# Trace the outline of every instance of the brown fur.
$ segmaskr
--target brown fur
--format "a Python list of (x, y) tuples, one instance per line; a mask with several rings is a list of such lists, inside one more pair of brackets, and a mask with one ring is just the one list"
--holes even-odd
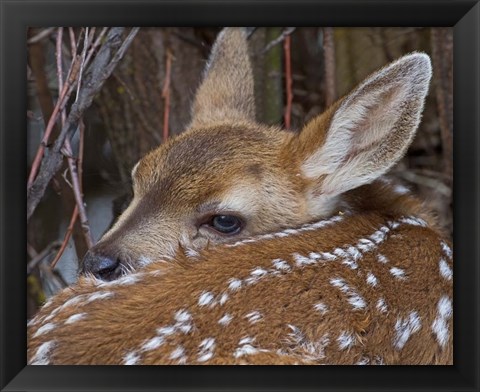
[[(312, 120), (298, 135), (254, 122), (253, 84), (245, 37), (239, 29), (224, 29), (214, 46), (205, 77), (195, 99), (192, 124), (186, 132), (146, 155), (133, 170), (134, 200), (112, 228), (91, 251), (91, 255), (120, 259), (123, 265), (139, 272), (108, 283), (87, 276), (52, 299), (30, 324), (28, 356), (31, 364), (160, 364), (183, 363), (238, 364), (451, 364), (453, 360), (452, 341), (452, 261), (450, 248), (443, 239), (429, 210), (402, 188), (381, 177), (406, 151), (418, 125), (431, 73), (429, 58), (421, 54), (408, 55), (377, 72), (320, 116)], [(240, 215), (245, 224), (240, 234), (222, 235), (203, 224), (210, 216), (228, 214)], [(329, 220), (310, 227), (302, 226), (325, 218)]]
[[(51, 364), (121, 364), (130, 351), (139, 355), (138, 364), (174, 364), (180, 361), (169, 357), (179, 346), (183, 348), (186, 363), (231, 364), (354, 364), (358, 362), (393, 364), (451, 364), (453, 360), (452, 343), (452, 318), (448, 320), (448, 343), (442, 348), (438, 343), (431, 327), (438, 314), (437, 305), (442, 295), (452, 299), (452, 283), (440, 275), (439, 260), (444, 258), (452, 269), (452, 261), (444, 255), (441, 245), (442, 237), (430, 228), (404, 224), (392, 229), (383, 242), (358, 260), (358, 269), (352, 269), (340, 259), (296, 267), (292, 254), (297, 253), (306, 256), (311, 252), (329, 252), (355, 244), (389, 221), (410, 215), (416, 210), (405, 206), (418, 204), (409, 196), (398, 196), (383, 185), (376, 190), (382, 192), (384, 199), (397, 202), (395, 209), (386, 203), (386, 209), (353, 214), (344, 213), (343, 220), (321, 229), (292, 234), (286, 237), (266, 239), (233, 247), (222, 245), (207, 248), (196, 258), (190, 258), (180, 252), (173, 262), (165, 265), (155, 263), (138, 273), (124, 278), (138, 277), (138, 283), (123, 286), (121, 281), (106, 283), (90, 278), (82, 278), (76, 286), (66, 289), (40, 312), (29, 331), (29, 358), (33, 358), (41, 343), (52, 341), (54, 345), (49, 358)], [(155, 350), (141, 352), (141, 346), (156, 335), (156, 329), (175, 324), (174, 313), (183, 309), (191, 315), (191, 329), (188, 333), (176, 332), (165, 337), (165, 342)], [(421, 328), (412, 334), (401, 349), (394, 348), (396, 322), (407, 318), (411, 311), (417, 311), (421, 321)], [(273, 270), (272, 259), (281, 258), (291, 266), (292, 273), (269, 274), (250, 285), (245, 283), (255, 269)], [(348, 302), (349, 296), (330, 283), (331, 278), (341, 278), (365, 300), (366, 308), (354, 310)], [(60, 310), (49, 320), (44, 319), (69, 299), (99, 292), (112, 292), (111, 298), (101, 299), (83, 305), (84, 300)], [(261, 351), (255, 354), (235, 357), (241, 338), (255, 338), (251, 345)], [(207, 338), (215, 339), (214, 355), (204, 362), (199, 362), (201, 342)], [(340, 349), (338, 339), (343, 330), (355, 337), (355, 343), (347, 349)], [(199, 306), (198, 301), (204, 290), (213, 293), (215, 305)], [(47, 323), (54, 323), (57, 327), (34, 338), (34, 333)], [(388, 270), (393, 267), (405, 270), (405, 279), (395, 279)], [(231, 277), (244, 281), (238, 291), (228, 290)], [(245, 315), (254, 311), (261, 312), (262, 318), (256, 323), (249, 322)], [(64, 324), (68, 317), (85, 312), (85, 318), (70, 325)], [(389, 311), (382, 313), (375, 307), (379, 298), (384, 298)], [(231, 323), (225, 326), (217, 323), (226, 313), (233, 316)], [(374, 288), (366, 283), (369, 272), (379, 280)], [(325, 314), (315, 310), (313, 306), (320, 301), (328, 307)], [(378, 255), (384, 255), (390, 261), (385, 264), (378, 261)], [(225, 292), (229, 298), (222, 304), (218, 301)], [(295, 326), (299, 332), (295, 338), (289, 325)], [(404, 208), (398, 207), (400, 200)]]

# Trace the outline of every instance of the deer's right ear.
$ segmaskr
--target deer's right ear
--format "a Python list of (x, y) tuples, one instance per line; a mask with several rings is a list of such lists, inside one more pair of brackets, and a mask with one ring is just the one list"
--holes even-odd
[(204, 72), (204, 78), (196, 94), (193, 106), (192, 119), (192, 125), (198, 126), (211, 124), (217, 122), (236, 120), (255, 119), (255, 106), (253, 76), (248, 51), (246, 33), (243, 28), (225, 28), (219, 34), (213, 46), (212, 51)]
[(302, 160), (301, 169), (303, 176), (311, 180), (313, 188), (312, 194), (317, 197), (331, 197), (371, 182), (383, 174), (403, 156), (411, 142), (419, 123), (432, 72), (429, 56), (421, 53), (414, 53), (403, 57), (373, 74), (348, 95), (338, 102), (323, 115), (307, 124), (297, 139), (298, 154)]

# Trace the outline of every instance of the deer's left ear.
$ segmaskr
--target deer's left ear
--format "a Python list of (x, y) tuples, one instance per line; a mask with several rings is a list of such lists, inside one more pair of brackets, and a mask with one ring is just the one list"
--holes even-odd
[(246, 33), (243, 28), (227, 27), (220, 32), (213, 46), (212, 51), (204, 72), (204, 77), (195, 97), (192, 114), (192, 125), (209, 125), (215, 122), (242, 120), (255, 120), (255, 105), (253, 76), (248, 51)]
[(303, 175), (313, 181), (316, 195), (334, 196), (373, 181), (393, 166), (405, 153), (413, 138), (419, 123), (432, 72), (430, 60), (426, 54), (414, 53), (403, 57), (371, 75), (348, 95), (334, 105), (323, 117), (312, 120), (302, 131), (298, 137), (298, 145), (302, 161), (301, 170)]

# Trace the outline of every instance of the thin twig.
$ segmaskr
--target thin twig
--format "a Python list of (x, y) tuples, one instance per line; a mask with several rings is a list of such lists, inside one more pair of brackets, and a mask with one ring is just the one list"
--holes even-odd
[(125, 41), (121, 38), (124, 28), (111, 28), (105, 41), (92, 63), (87, 69), (84, 79), (83, 87), (80, 92), (78, 101), (73, 104), (64, 127), (63, 127), (48, 156), (43, 159), (41, 168), (35, 180), (27, 191), (27, 222), (35, 210), (43, 195), (50, 181), (55, 174), (61, 167), (63, 160), (63, 156), (60, 152), (67, 137), (71, 137), (78, 127), (79, 122), (84, 112), (91, 104), (94, 97), (99, 91), (108, 77), (109, 77), (128, 48), (140, 28), (132, 28)]
[(88, 65), (93, 54), (100, 44), (108, 29), (108, 27), (104, 27), (101, 31), (94, 43), (91, 46), (85, 61), (85, 66), (89, 66)]
[(46, 257), (55, 249), (61, 246), (61, 242), (59, 241), (55, 241), (51, 243), (47, 246), (47, 247), (30, 260), (27, 265), (27, 275), (30, 275), (33, 270), (39, 262), (40, 262)]
[(444, 171), (448, 178), (448, 184), (452, 185), (453, 169), (453, 102), (452, 98), (453, 94), (453, 81), (452, 62), (453, 48), (452, 36), (448, 34), (448, 29), (440, 28), (431, 28), (432, 57), (436, 80), (435, 87), (441, 142), (442, 142)]
[[(76, 223), (79, 213), (78, 205), (76, 204), (73, 211), (70, 221), (69, 225), (65, 233), (64, 238), (58, 251), (54, 259), (51, 263), (51, 269), (55, 268), (56, 265), (60, 259), (64, 252), (73, 233), (75, 223)], [(79, 151), (79, 155), (77, 163), (77, 167), (80, 190), (81, 194), (83, 194), (82, 178), (83, 170), (84, 139), (84, 125), (82, 120), (80, 127), (80, 136)]]
[(59, 249), (54, 259), (51, 263), (50, 266), (53, 270), (55, 267), (57, 263), (60, 259), (64, 252), (73, 232), (74, 226), (76, 222), (78, 215), (78, 207), (76, 204), (75, 207), (71, 217), (69, 225), (65, 233), (63, 241), (62, 241)]
[(268, 43), (265, 47), (262, 52), (264, 54), (274, 47), (275, 46), (281, 43), (284, 39), (295, 31), (296, 27), (286, 27), (282, 32), (277, 38)]
[(163, 142), (167, 141), (169, 134), (169, 123), (170, 101), (170, 92), (171, 70), (171, 65), (173, 56), (169, 48), (167, 48), (166, 55), (166, 69), (165, 76), (164, 85), (162, 89), (162, 97), (164, 100), (164, 107), (163, 130)]
[(67, 81), (64, 85), (61, 92), (48, 123), (43, 137), (38, 149), (32, 165), (27, 184), (27, 190), (31, 188), (38, 173), (45, 149), (49, 142), (49, 138), (57, 120), (59, 114), (64, 107), (71, 93), (70, 86), (75, 85), (78, 74), (79, 62), (75, 60), (71, 64)]
[(335, 50), (333, 28), (329, 27), (325, 27), (323, 30), (324, 41), (323, 42), (324, 55), (325, 79), (325, 102), (327, 108), (334, 103), (336, 99), (336, 88), (335, 65)]
[(435, 189), (436, 192), (441, 194), (449, 199), (451, 197), (452, 191), (450, 187), (444, 184), (445, 183), (438, 179), (425, 176), (416, 173), (411, 171), (398, 172), (398, 175), (402, 178), (413, 183), (431, 188), (431, 189)]
[(80, 66), (79, 79), (78, 77), (77, 89), (76, 93), (75, 102), (77, 102), (79, 96), (79, 92), (82, 84), (82, 77), (84, 70), (87, 51), (90, 41), (93, 37), (89, 33), (89, 29), (90, 28), (86, 27), (84, 38), (84, 42), (81, 57)]
[[(64, 28), (60, 27), (57, 35), (56, 50), (57, 75), (58, 83), (58, 91), (59, 97), (61, 94), (62, 86), (64, 85), (63, 80), (63, 76), (62, 53), (62, 47), (63, 29)], [(64, 106), (61, 112), (61, 117), (62, 127), (65, 123), (66, 119), (66, 111)]]
[(69, 27), (69, 32), (71, 51), (72, 59), (76, 57), (77, 49), (77, 47), (75, 39), (75, 35), (74, 31), (72, 27)]
[(284, 41), (285, 65), (285, 72), (286, 94), (286, 104), (284, 116), (285, 126), (288, 129), (291, 125), (291, 116), (293, 96), (292, 87), (292, 81), (291, 58), (291, 36), (287, 35)]
[(55, 27), (50, 27), (52, 28), (47, 28), (39, 32), (39, 33), (27, 40), (27, 44), (33, 44), (38, 42), (52, 34), (55, 29)]
[(74, 194), (82, 227), (87, 246), (90, 249), (93, 245), (93, 241), (84, 204), (83, 200), (83, 196), (81, 192), (79, 179), (75, 159), (72, 157), (73, 153), (71, 148), (70, 141), (66, 138), (64, 149), (66, 153), (72, 184)]

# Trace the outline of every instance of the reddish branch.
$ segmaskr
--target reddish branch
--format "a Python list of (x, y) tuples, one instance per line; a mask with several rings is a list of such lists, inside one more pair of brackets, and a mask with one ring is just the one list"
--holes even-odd
[(27, 184), (27, 190), (31, 188), (38, 173), (45, 149), (48, 145), (50, 136), (58, 118), (59, 113), (63, 110), (70, 96), (72, 91), (71, 87), (74, 86), (77, 80), (79, 71), (79, 62), (75, 59), (71, 64), (67, 81), (63, 87), (58, 100), (51, 115), (41, 142), (38, 149), (32, 165)]
[[(84, 131), (83, 122), (81, 122), (80, 133), (80, 142), (78, 164), (78, 174), (76, 170), (77, 164), (72, 156), (72, 150), (68, 138), (65, 142), (64, 148), (68, 151), (66, 154), (71, 175), (75, 200), (75, 206), (71, 217), (70, 222), (59, 250), (51, 264), (51, 268), (54, 268), (64, 252), (74, 230), (75, 224), (80, 213), (84, 220), (82, 220), (82, 230), (85, 244), (88, 249), (93, 245), (93, 241), (88, 224), (86, 220), (86, 213), (84, 209), (82, 183), (82, 171), (84, 136)], [(62, 50), (62, 30), (60, 29), (57, 39), (56, 53), (58, 86), (60, 90), (63, 83)], [(71, 43), (72, 58), (75, 58), (77, 45)], [(62, 126), (64, 126), (66, 117), (65, 109), (62, 110)], [(73, 30), (70, 37), (75, 43)], [(85, 48), (84, 53), (87, 53)]]
[(105, 81), (111, 74), (126, 51), (138, 31), (138, 28), (133, 28), (125, 39), (121, 39), (125, 28), (111, 28), (108, 33), (103, 44), (83, 77), (84, 82), (79, 92), (78, 100), (72, 106), (66, 122), (48, 155), (42, 161), (37, 177), (33, 176), (35, 180), (27, 190), (27, 222), (35, 210), (43, 195), (50, 181), (62, 166), (63, 158), (61, 151), (64, 145), (66, 139), (71, 137), (77, 129), (84, 112), (91, 104), (95, 95), (99, 92)]
[(170, 93), (171, 71), (171, 65), (173, 56), (169, 47), (166, 52), (166, 67), (164, 85), (162, 89), (162, 97), (164, 100), (164, 107), (163, 130), (163, 142), (167, 141), (169, 134), (169, 124), (170, 102)]
[(81, 187), (77, 170), (77, 167), (70, 144), (68, 138), (65, 142), (64, 152), (67, 158), (69, 168), (71, 176), (71, 180), (74, 194), (76, 202), (76, 207), (78, 210), (78, 214), (80, 217), (81, 224), (85, 239), (87, 243), (87, 247), (90, 248), (93, 246), (93, 241), (90, 230), (86, 213)]
[(293, 96), (292, 87), (292, 81), (291, 58), (291, 36), (287, 35), (284, 41), (285, 65), (285, 72), (286, 94), (286, 106), (284, 116), (285, 127), (288, 129), (291, 125), (291, 117)]
[(436, 77), (435, 89), (439, 122), (443, 153), (444, 171), (447, 178), (448, 185), (452, 186), (453, 168), (453, 71), (452, 67), (453, 49), (453, 38), (449, 28), (431, 28), (432, 56), (435, 79)]
[(324, 39), (323, 41), (324, 55), (325, 77), (325, 101), (326, 107), (330, 106), (335, 102), (336, 98), (336, 88), (335, 65), (335, 52), (334, 37), (333, 28), (329, 27), (325, 27), (323, 30)]

